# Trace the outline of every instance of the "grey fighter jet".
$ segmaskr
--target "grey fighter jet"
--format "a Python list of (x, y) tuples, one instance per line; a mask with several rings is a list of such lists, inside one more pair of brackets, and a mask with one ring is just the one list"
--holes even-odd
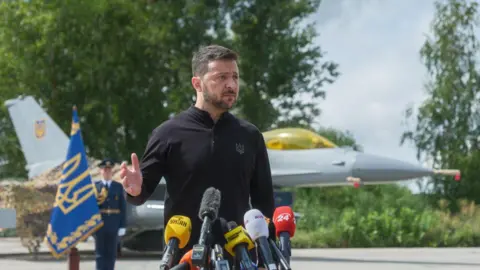
[[(347, 148), (340, 148), (317, 134), (301, 135), (310, 131), (296, 129), (281, 129), (263, 133), (267, 144), (274, 185), (276, 188), (286, 186), (312, 186), (353, 185), (357, 187), (363, 184), (376, 184), (389, 183), (439, 174), (456, 175), (459, 171), (451, 170), (434, 170), (392, 159), (367, 154)], [(66, 156), (68, 145), (68, 137), (31, 96), (9, 100), (5, 102), (21, 145), (24, 156), (27, 162), (27, 169), (31, 178), (57, 166), (63, 162)], [(159, 250), (163, 249), (162, 241), (163, 237), (163, 203), (165, 191), (165, 184), (163, 178), (159, 185), (148, 201), (140, 206), (127, 205), (127, 234), (124, 238), (124, 243), (127, 248), (138, 250)], [(277, 205), (293, 205), (292, 193), (275, 191)], [(242, 146), (238, 144), (238, 151), (242, 151)]]

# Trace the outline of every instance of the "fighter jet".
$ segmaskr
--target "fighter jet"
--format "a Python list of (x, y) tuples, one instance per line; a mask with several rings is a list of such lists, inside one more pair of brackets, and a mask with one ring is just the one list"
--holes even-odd
[[(339, 147), (327, 139), (309, 130), (293, 128), (271, 130), (263, 133), (268, 150), (274, 186), (322, 186), (341, 185), (358, 182), (368, 184), (379, 184), (430, 176), (437, 174), (458, 175), (459, 170), (435, 170), (389, 158), (362, 153), (349, 148)], [(31, 96), (27, 96), (5, 101), (27, 163), (28, 177), (32, 178), (62, 163), (65, 158), (69, 141), (68, 137)]]
[(286, 128), (269, 131), (263, 133), (267, 145), (274, 184), (278, 186), (334, 186), (352, 184), (357, 187), (362, 184), (386, 184), (403, 180), (409, 180), (438, 174), (459, 176), (459, 170), (435, 170), (394, 159), (359, 152), (347, 147), (339, 147), (327, 139), (309, 130), (294, 128)]
[[(367, 154), (348, 148), (337, 147), (334, 143), (315, 133), (304, 129), (277, 129), (263, 133), (269, 156), (273, 180), (275, 188), (287, 186), (327, 186), (350, 185), (358, 187), (364, 184), (380, 184), (441, 174), (455, 175), (460, 173), (455, 170), (434, 170), (392, 159)], [(27, 163), (28, 177), (32, 178), (63, 163), (66, 156), (69, 140), (67, 136), (31, 96), (24, 96), (4, 102), (7, 107)], [(163, 213), (165, 189), (165, 183), (163, 178), (148, 201), (140, 206), (127, 205), (127, 234), (124, 238), (124, 245), (130, 249), (139, 250), (163, 250), (163, 244), (158, 240), (163, 238)], [(277, 190), (275, 196), (277, 205), (288, 205), (293, 206), (293, 194), (289, 192), (281, 192)], [(296, 212), (297, 217), (302, 216)]]

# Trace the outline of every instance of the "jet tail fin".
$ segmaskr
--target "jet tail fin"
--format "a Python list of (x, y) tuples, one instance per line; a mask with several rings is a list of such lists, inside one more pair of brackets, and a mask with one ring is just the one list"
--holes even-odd
[(65, 159), (69, 142), (69, 138), (52, 119), (31, 96), (27, 96), (5, 101), (5, 105), (8, 109), (14, 128), (18, 138), (26, 161), (29, 178), (34, 177), (44, 172), (61, 164)]

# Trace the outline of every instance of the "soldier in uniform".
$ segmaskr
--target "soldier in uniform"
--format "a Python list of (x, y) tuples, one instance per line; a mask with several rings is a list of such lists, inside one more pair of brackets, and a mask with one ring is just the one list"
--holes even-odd
[(126, 218), (126, 203), (124, 190), (122, 184), (112, 180), (112, 169), (115, 163), (112, 159), (104, 159), (99, 165), (101, 172), (102, 180), (96, 182), (96, 186), (98, 193), (98, 203), (104, 224), (95, 234), (96, 270), (113, 270), (117, 256), (117, 251), (119, 238), (125, 234)]

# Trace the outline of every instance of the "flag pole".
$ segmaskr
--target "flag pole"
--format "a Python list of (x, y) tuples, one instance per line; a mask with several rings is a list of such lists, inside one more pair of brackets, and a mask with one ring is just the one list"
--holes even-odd
[(71, 270), (79, 270), (80, 268), (80, 258), (77, 247), (75, 246), (74, 246), (70, 248), (68, 260), (68, 269)]

